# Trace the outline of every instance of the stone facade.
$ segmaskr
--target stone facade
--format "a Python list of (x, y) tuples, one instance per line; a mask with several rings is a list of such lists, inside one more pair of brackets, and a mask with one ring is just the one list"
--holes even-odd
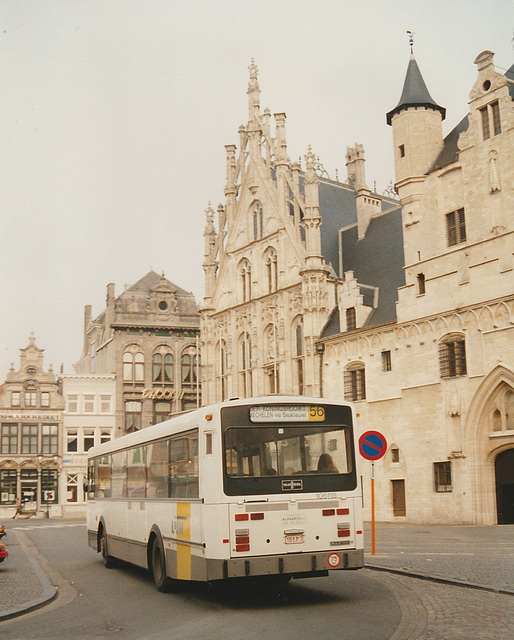
[(94, 320), (89, 305), (85, 309), (83, 355), (74, 368), (78, 374), (114, 374), (116, 381), (116, 436), (145, 427), (168, 418), (171, 414), (198, 407), (201, 401), (200, 384), (199, 332), (200, 318), (193, 294), (185, 291), (165, 278), (152, 271), (115, 298), (114, 284), (107, 285), (106, 309)]
[(59, 383), (51, 367), (47, 372), (43, 368), (43, 350), (36, 346), (34, 336), (30, 336), (28, 347), (20, 349), (20, 366), (18, 370), (11, 367), (4, 384), (0, 388), (0, 516), (5, 517), (14, 515), (16, 499), (20, 499), (24, 514), (59, 513), (60, 493), (60, 479), (63, 453), (62, 432), (64, 401), (61, 394)]
[(496, 73), (491, 52), (485, 51), (476, 60), (479, 74), (470, 94), (469, 113), (443, 141), (441, 123), (446, 111), (431, 100), (414, 58), (410, 61), (400, 104), (387, 115), (393, 130), (397, 190), (401, 201), (406, 284), (398, 290), (397, 321), (389, 326), (372, 326), (325, 337), (324, 393), (341, 398), (340, 372), (358, 364), (365, 372), (365, 399), (358, 401), (361, 429), (373, 428), (385, 433), (389, 446), (386, 456), (375, 464), (378, 519), (483, 524), (514, 523), (514, 263), (514, 73)]
[[(235, 145), (227, 145), (226, 203), (208, 211), (205, 232), (205, 301), (201, 310), (204, 402), (270, 393), (306, 394), (356, 401), (359, 433), (373, 428), (385, 434), (389, 446), (385, 458), (375, 463), (377, 519), (427, 522), (480, 523), (512, 522), (514, 430), (514, 280), (513, 273), (514, 151), (513, 70), (504, 75), (495, 72), (491, 51), (477, 57), (478, 77), (470, 95), (469, 113), (444, 140), (441, 126), (446, 112), (429, 94), (414, 56), (410, 61), (400, 102), (386, 117), (393, 130), (397, 200), (374, 193), (366, 186), (362, 145), (347, 148), (347, 182), (330, 181), (311, 150), (305, 157), (305, 171), (288, 159), (284, 113), (275, 113), (275, 132), (271, 133), (271, 112), (261, 110), (256, 65), (250, 67), (248, 124), (239, 128), (239, 155)], [(367, 516), (371, 464), (363, 462)]]

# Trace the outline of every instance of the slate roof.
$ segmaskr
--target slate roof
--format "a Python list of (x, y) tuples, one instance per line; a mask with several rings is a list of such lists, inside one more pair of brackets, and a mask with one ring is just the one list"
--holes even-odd
[(421, 106), (440, 111), (443, 120), (445, 119), (446, 109), (437, 104), (431, 96), (426, 86), (417, 63), (413, 55), (411, 55), (400, 100), (396, 107), (386, 114), (387, 124), (391, 125), (392, 117), (403, 109), (414, 106)]
[(134, 284), (128, 287), (120, 296), (122, 296), (127, 293), (144, 293), (149, 294), (152, 288), (162, 283), (172, 288), (175, 293), (179, 295), (192, 295), (191, 293), (184, 290), (162, 276), (161, 276), (152, 270)]
[[(396, 320), (396, 303), (398, 299), (398, 288), (405, 286), (403, 240), (403, 230), (401, 210), (399, 205), (371, 219), (365, 236), (358, 241), (357, 224), (341, 231), (342, 259), (344, 272), (352, 271), (358, 283), (368, 287), (361, 288), (365, 303), (371, 307), (375, 293), (369, 286), (376, 288), (378, 295), (377, 306), (371, 313), (364, 326), (368, 327), (382, 324)], [(322, 337), (326, 337), (340, 333), (339, 322), (339, 312), (334, 311), (324, 329)]]

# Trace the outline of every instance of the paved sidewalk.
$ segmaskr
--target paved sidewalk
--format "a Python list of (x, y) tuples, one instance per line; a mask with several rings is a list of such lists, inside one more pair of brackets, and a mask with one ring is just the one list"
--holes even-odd
[(449, 525), (425, 525), (394, 523), (376, 523), (376, 556), (371, 556), (371, 526), (366, 523), (365, 530), (366, 549), (365, 562), (369, 568), (382, 568), (417, 577), (425, 578), (514, 595), (514, 525), (491, 526)]
[[(494, 526), (464, 526), (420, 525), (397, 523), (376, 523), (376, 556), (371, 556), (371, 540), (370, 525), (366, 524), (366, 566), (371, 569), (391, 571), (409, 576), (514, 595), (514, 525)], [(39, 565), (31, 549), (32, 545), (27, 534), (32, 527), (49, 526), (69, 526), (72, 521), (76, 527), (77, 521), (51, 520), (41, 521), (16, 521), (5, 524), (8, 535), (2, 539), (9, 551), (9, 556), (0, 566), (0, 620), (8, 619), (42, 606), (56, 597), (57, 591)]]
[(11, 526), (5, 525), (7, 534), (2, 540), (9, 552), (9, 556), (0, 565), (0, 621), (12, 618), (45, 605), (57, 596), (57, 588), (53, 586), (30, 550), (30, 542), (23, 533), (13, 530), (16, 525), (14, 522)]

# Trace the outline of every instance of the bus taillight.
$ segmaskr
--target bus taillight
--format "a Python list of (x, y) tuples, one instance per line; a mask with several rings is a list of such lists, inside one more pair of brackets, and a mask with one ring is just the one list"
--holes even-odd
[(350, 511), (350, 509), (348, 508), (340, 508), (338, 509), (337, 510), (337, 515), (349, 515)]
[(245, 521), (249, 519), (249, 514), (247, 513), (236, 513), (235, 516), (235, 521)]
[(263, 520), (264, 518), (264, 513), (258, 512), (260, 513), (252, 513), (251, 516), (251, 520)]
[(336, 514), (335, 509), (323, 509), (322, 511), (322, 515), (325, 516), (332, 516)]

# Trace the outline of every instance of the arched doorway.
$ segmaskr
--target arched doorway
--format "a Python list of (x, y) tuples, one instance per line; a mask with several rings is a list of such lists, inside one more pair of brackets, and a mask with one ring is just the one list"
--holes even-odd
[(497, 502), (498, 524), (514, 524), (514, 448), (501, 453), (496, 457), (495, 464), (496, 494)]

